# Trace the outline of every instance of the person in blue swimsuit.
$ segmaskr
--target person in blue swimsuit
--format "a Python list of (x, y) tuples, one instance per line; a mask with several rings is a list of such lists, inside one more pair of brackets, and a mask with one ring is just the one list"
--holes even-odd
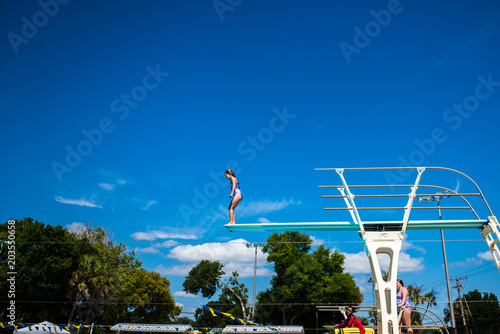
[[(402, 279), (397, 279), (397, 292), (396, 299), (398, 316), (402, 309), (403, 313), (401, 317), (400, 324), (407, 326), (407, 333), (413, 333), (412, 327), (408, 327), (411, 325), (411, 318), (410, 297), (408, 291), (404, 286)], [(401, 326), (399, 330), (401, 334)]]
[(231, 170), (229, 169), (225, 171), (225, 175), (227, 179), (231, 181), (231, 192), (230, 196), (231, 200), (229, 207), (228, 206), (229, 212), (230, 220), (229, 224), (235, 224), (235, 217), (234, 210), (242, 200), (242, 193), (238, 182), (235, 176), (235, 173)]

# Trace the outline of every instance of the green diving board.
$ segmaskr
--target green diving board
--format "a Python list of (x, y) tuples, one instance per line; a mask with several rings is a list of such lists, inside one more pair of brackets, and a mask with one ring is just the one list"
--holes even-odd
[[(223, 226), (232, 232), (264, 232), (269, 231), (273, 232), (278, 231), (359, 231), (360, 229), (357, 224), (350, 222), (297, 222), (293, 223), (267, 223), (245, 224), (227, 224)], [(479, 228), (489, 220), (421, 220), (409, 221), (406, 230), (446, 229), (460, 229)], [(402, 225), (402, 221), (376, 221), (363, 222), (363, 227), (367, 230), (390, 231), (401, 230)]]

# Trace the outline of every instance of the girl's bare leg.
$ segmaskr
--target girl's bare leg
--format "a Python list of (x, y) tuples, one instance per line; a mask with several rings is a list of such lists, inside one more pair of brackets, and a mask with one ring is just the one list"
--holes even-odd
[(229, 209), (228, 207), (229, 211), (230, 220), (229, 224), (235, 224), (235, 217), (234, 210), (238, 205), (241, 201), (242, 197), (240, 194), (235, 194), (233, 197), (233, 199), (230, 204)]
[[(410, 326), (411, 324), (411, 310), (409, 309), (405, 309), (402, 317), (403, 321), (406, 326)], [(407, 327), (407, 333), (413, 333), (413, 331), (411, 327)]]
[(229, 214), (230, 220), (229, 224), (235, 224), (234, 208), (233, 210), (232, 206), (231, 204), (228, 208), (229, 210)]

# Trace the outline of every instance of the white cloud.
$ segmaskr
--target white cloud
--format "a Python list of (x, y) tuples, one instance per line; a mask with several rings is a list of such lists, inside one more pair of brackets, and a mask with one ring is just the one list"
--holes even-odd
[[(244, 201), (235, 209), (236, 219), (252, 216), (259, 215), (281, 210), (290, 205), (296, 204), (300, 204), (291, 199), (287, 200), (284, 199), (280, 201), (272, 201), (268, 200), (253, 202), (246, 202)], [(204, 217), (201, 222), (206, 224), (210, 224), (219, 221), (228, 221), (229, 219), (227, 206), (219, 205), (216, 210), (211, 210), (210, 214)], [(269, 219), (262, 217), (260, 217), (256, 220), (262, 223), (270, 223)]]
[(149, 208), (153, 205), (158, 204), (158, 202), (153, 200), (149, 200), (151, 201), (148, 201), (146, 205), (141, 208), (143, 210), (149, 210)]
[(144, 253), (155, 254), (159, 253), (159, 250), (152, 247), (148, 247), (146, 248), (136, 248), (134, 249), (135, 253)]
[(405, 234), (401, 249), (402, 251), (406, 251), (412, 249), (417, 251), (423, 254), (426, 254), (427, 252), (428, 251), (424, 248), (420, 246), (415, 245), (407, 240), (407, 234)]
[(287, 200), (284, 199), (280, 201), (272, 201), (268, 200), (256, 202), (244, 202), (238, 206), (237, 211), (238, 209), (238, 215), (242, 217), (263, 214), (281, 210), (290, 205), (295, 203), (293, 199)]
[(125, 180), (117, 180), (116, 183), (120, 185), (123, 185), (127, 183)]
[(323, 245), (325, 244), (325, 240), (316, 238), (315, 236), (310, 236), (310, 237), (312, 240), (312, 245), (315, 246)]
[(419, 272), (425, 269), (425, 266), (423, 265), (424, 259), (423, 257), (416, 258), (412, 258), (409, 254), (402, 252), (400, 254), (398, 272)]
[(490, 251), (486, 251), (484, 252), (480, 252), (476, 254), (476, 257), (468, 258), (466, 260), (458, 262), (451, 263), (450, 266), (463, 267), (475, 267), (483, 265), (483, 261), (494, 261), (493, 256)]
[(155, 230), (156, 231), (140, 232), (136, 232), (131, 235), (132, 238), (139, 241), (144, 240), (153, 241), (157, 239), (189, 239), (191, 240), (199, 238), (194, 234), (171, 232), (167, 232)]
[[(167, 268), (162, 266), (163, 265), (158, 265), (154, 270), (162, 275), (167, 276), (187, 276), (189, 272), (193, 267), (199, 263), (199, 262), (181, 265), (177, 265), (171, 266)], [(229, 276), (233, 271), (237, 271), (240, 277), (254, 277), (254, 266), (252, 265), (231, 262), (228, 263), (224, 263), (223, 271), (225, 272), (225, 276)], [(268, 264), (266, 263), (260, 264), (259, 265), (260, 261), (258, 261), (257, 272), (257, 276), (271, 277), (273, 271), (269, 269), (261, 266)]]
[[(255, 252), (253, 248), (247, 248), (246, 245), (247, 241), (243, 239), (238, 239), (223, 243), (208, 243), (197, 245), (180, 245), (171, 250), (168, 257), (184, 262), (198, 262), (204, 259), (214, 261), (218, 260), (224, 262), (234, 262), (234, 259), (238, 259), (237, 263), (253, 263), (255, 259)], [(267, 258), (267, 254), (262, 253), (261, 248), (258, 248), (258, 258), (263, 259)]]
[(475, 266), (482, 265), (483, 261), (483, 259), (474, 257), (475, 258), (468, 258), (464, 261), (456, 262), (450, 264), (450, 266), (465, 267)]
[(174, 240), (168, 240), (161, 243), (156, 243), (152, 245), (152, 247), (165, 248), (169, 248), (175, 246), (179, 244), (180, 243)]
[[(361, 292), (364, 294), (368, 294), (366, 293), (372, 294), (373, 290), (373, 285), (372, 283), (368, 283), (368, 280), (365, 275), (361, 275), (359, 276), (355, 276), (354, 279)], [(370, 271), (370, 276), (368, 277), (371, 277), (371, 273)]]
[(493, 257), (492, 253), (490, 251), (487, 251), (483, 252), (479, 252), (477, 255), (477, 257), (483, 260), (492, 261), (494, 260)]
[(341, 252), (345, 257), (344, 265), (345, 267), (345, 271), (354, 274), (367, 273), (371, 272), (370, 265), (368, 258), (364, 252), (354, 253), (345, 253)]
[(177, 291), (172, 294), (176, 297), (180, 297), (193, 298), (200, 298), (196, 295), (190, 294), (184, 291)]
[(257, 219), (257, 222), (264, 224), (268, 224), (271, 223), (268, 219), (264, 217), (261, 217)]
[(99, 185), (102, 189), (110, 191), (114, 190), (114, 186), (115, 187), (113, 184), (105, 183), (100, 183)]
[[(350, 272), (352, 274), (364, 274), (371, 273), (371, 268), (368, 257), (364, 251), (357, 253), (346, 253), (340, 252), (346, 257), (345, 262), (345, 268), (346, 272)], [(423, 264), (424, 258), (413, 258), (406, 253), (402, 252), (399, 255), (399, 263), (398, 272), (417, 272), (422, 271), (425, 267)], [(389, 270), (390, 260), (389, 255), (385, 256), (382, 254), (378, 258), (381, 269), (385, 271)]]
[[(162, 270), (161, 274), (166, 274), (180, 276), (186, 276), (189, 270), (202, 260), (221, 261), (224, 265), (224, 271), (228, 277), (233, 271), (238, 271), (240, 277), (253, 277), (254, 273), (255, 253), (255, 249), (246, 247), (247, 242), (243, 239), (237, 239), (224, 243), (209, 243), (197, 245), (180, 245), (171, 250), (167, 257), (183, 262), (188, 262), (188, 264), (166, 268), (160, 266), (155, 270)], [(265, 267), (269, 264), (266, 262), (267, 254), (263, 254), (259, 246), (257, 250), (257, 276), (272, 276), (272, 271)]]
[[(230, 263), (225, 263), (224, 270), (228, 277), (233, 271), (237, 271), (240, 277), (253, 277), (255, 272), (254, 264), (250, 265), (242, 265), (242, 263), (228, 262)], [(262, 277), (272, 277), (273, 271), (263, 266), (268, 264), (258, 260), (257, 266), (256, 275)]]
[(83, 228), (84, 224), (82, 223), (73, 222), (72, 224), (65, 225), (66, 229), (71, 232), (77, 233), (78, 232)]
[(89, 207), (102, 208), (101, 206), (97, 205), (96, 205), (94, 201), (83, 199), (85, 198), (77, 199), (70, 199), (64, 198), (60, 196), (55, 196), (55, 200), (60, 203), (66, 204), (70, 204), (74, 205), (83, 206)]
[(166, 268), (161, 265), (158, 265), (153, 271), (158, 273), (164, 276), (187, 276), (189, 271), (196, 265), (193, 263), (194, 264), (177, 265)]
[(140, 232), (134, 232), (130, 237), (138, 241), (145, 240), (151, 241), (156, 240), (156, 236), (154, 233), (148, 232), (150, 233)]

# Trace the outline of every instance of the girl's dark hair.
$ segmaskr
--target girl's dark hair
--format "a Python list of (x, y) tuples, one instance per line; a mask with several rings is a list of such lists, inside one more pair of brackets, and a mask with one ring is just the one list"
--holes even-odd
[(398, 281), (404, 288), (404, 284), (402, 280), (401, 279), (397, 279), (397, 283)]
[(229, 170), (226, 170), (224, 174), (228, 174), (234, 177), (235, 177), (235, 175), (234, 171), (231, 170), (231, 169), (227, 169)]

